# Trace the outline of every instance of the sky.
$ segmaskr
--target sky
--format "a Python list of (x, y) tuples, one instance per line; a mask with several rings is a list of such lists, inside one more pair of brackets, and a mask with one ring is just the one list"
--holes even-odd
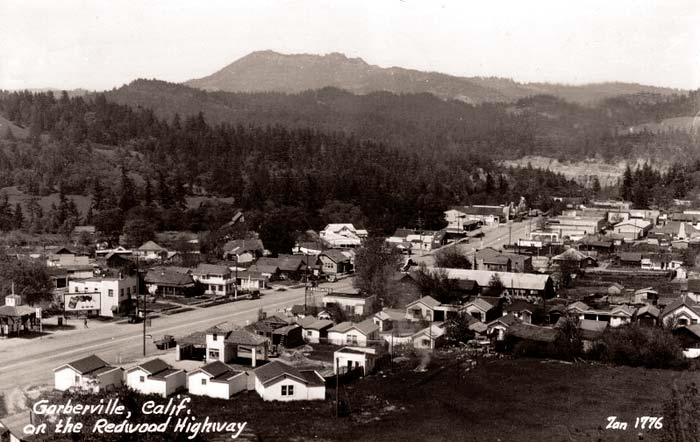
[(0, 13), (0, 89), (42, 88), (103, 90), (121, 86), (141, 77), (178, 82), (209, 75), (250, 52), (267, 49), (287, 54), (339, 52), (384, 67), (396, 66), (463, 76), (498, 76), (525, 82), (549, 82), (576, 84), (609, 81), (620, 81), (687, 89), (700, 89), (700, 0), (484, 0), (480, 1), (398, 0), (164, 0), (1, 0)]

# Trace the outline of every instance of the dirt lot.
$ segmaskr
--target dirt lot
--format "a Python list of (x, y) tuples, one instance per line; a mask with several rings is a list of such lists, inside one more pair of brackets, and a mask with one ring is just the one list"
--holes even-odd
[[(661, 406), (670, 396), (674, 379), (683, 384), (697, 373), (581, 364), (572, 365), (536, 360), (485, 360), (469, 373), (454, 364), (454, 356), (433, 359), (428, 372), (416, 373), (412, 362), (390, 375), (374, 375), (341, 389), (341, 398), (347, 402), (351, 411), (348, 417), (334, 418), (333, 401), (301, 403), (265, 403), (253, 393), (244, 393), (228, 402), (194, 398), (192, 414), (213, 419), (247, 421), (250, 429), (260, 440), (280, 440), (441, 441), (636, 441), (639, 430), (604, 430), (608, 416), (616, 416), (633, 426), (637, 416), (662, 416)], [(645, 433), (644, 441), (660, 440), (657, 430)], [(329, 395), (334, 398), (334, 389), (328, 388)]]

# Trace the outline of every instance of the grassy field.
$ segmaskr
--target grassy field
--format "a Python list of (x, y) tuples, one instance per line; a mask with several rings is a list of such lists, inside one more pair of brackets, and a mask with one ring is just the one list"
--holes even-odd
[[(347, 401), (352, 411), (348, 417), (334, 418), (332, 401), (303, 403), (265, 403), (253, 393), (245, 393), (227, 402), (197, 398), (193, 400), (193, 414), (201, 417), (208, 416), (213, 420), (247, 421), (250, 429), (260, 440), (333, 441), (355, 440), (372, 441), (635, 441), (640, 430), (605, 430), (608, 416), (616, 416), (633, 426), (637, 416), (662, 416), (662, 406), (670, 396), (674, 380), (682, 385), (698, 375), (694, 372), (682, 372), (582, 364), (573, 365), (535, 360), (484, 360), (472, 371), (466, 372), (449, 356), (433, 359), (427, 372), (420, 373), (412, 370), (417, 364), (410, 363), (390, 374), (371, 376), (341, 389), (341, 398)], [(644, 433), (644, 441), (659, 441), (659, 430)], [(328, 392), (332, 398), (335, 392), (331, 387)]]

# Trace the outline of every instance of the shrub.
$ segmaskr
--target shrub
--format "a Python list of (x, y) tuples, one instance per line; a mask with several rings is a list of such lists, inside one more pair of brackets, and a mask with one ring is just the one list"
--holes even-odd
[(587, 355), (590, 359), (596, 359), (610, 363), (632, 366), (642, 366), (648, 368), (685, 368), (688, 364), (682, 353), (682, 349), (679, 343), (669, 330), (660, 328), (652, 328), (631, 325), (615, 328), (608, 328), (603, 335), (602, 339), (594, 345)]

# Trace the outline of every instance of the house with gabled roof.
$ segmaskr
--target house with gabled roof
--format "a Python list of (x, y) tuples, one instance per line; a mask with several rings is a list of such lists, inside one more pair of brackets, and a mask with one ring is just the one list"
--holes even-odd
[(229, 399), (234, 395), (247, 389), (247, 376), (245, 372), (233, 370), (231, 367), (219, 361), (214, 361), (188, 373), (187, 378), (188, 392), (193, 395), (204, 396), (223, 399)]
[(278, 361), (272, 361), (258, 368), (252, 372), (254, 376), (254, 388), (261, 398), (266, 401), (321, 400), (325, 399), (325, 381), (319, 373), (313, 370), (300, 370), (296, 368)]
[(237, 358), (241, 358), (250, 359), (251, 366), (255, 367), (259, 361), (267, 361), (271, 345), (271, 341), (268, 337), (261, 336), (229, 323), (223, 323), (211, 328), (206, 331), (206, 361), (211, 362), (218, 360), (222, 362), (227, 363)]
[(173, 271), (166, 267), (149, 270), (144, 277), (144, 281), (149, 292), (156, 295), (167, 296), (186, 296), (194, 294), (195, 283), (193, 279), (189, 274)]
[(112, 390), (121, 386), (123, 382), (123, 371), (121, 368), (112, 366), (100, 358), (95, 355), (91, 355), (63, 365), (54, 369), (54, 389), (61, 391), (71, 390), (73, 389), (95, 393), (99, 392)]
[(339, 249), (329, 249), (318, 255), (317, 262), (321, 267), (321, 273), (334, 279), (338, 276), (350, 273), (353, 269), (350, 258)]
[(503, 340), (508, 329), (513, 324), (521, 321), (514, 316), (512, 312), (505, 315), (495, 319), (490, 322), (486, 324), (487, 328), (486, 335), (495, 338), (498, 342)]
[(25, 411), (12, 415), (0, 417), (0, 442), (25, 442), (49, 440), (48, 435), (46, 434), (37, 434), (33, 432), (25, 432), (25, 430), (29, 430), (28, 425), (33, 424), (32, 411)]
[(374, 369), (375, 364), (378, 357), (377, 349), (368, 347), (355, 347), (347, 346), (333, 352), (333, 360), (337, 362), (334, 365), (334, 374), (344, 374), (354, 370), (360, 370), (363, 376), (370, 374)]
[(313, 317), (306, 317), (298, 322), (302, 329), (303, 337), (306, 342), (313, 343), (325, 342), (328, 337), (328, 330), (334, 326), (333, 320), (317, 319)]
[(700, 323), (700, 304), (694, 301), (689, 296), (682, 295), (664, 307), (661, 313), (660, 319), (664, 325), (676, 327), (687, 325), (692, 325)]
[(613, 228), (613, 231), (618, 234), (623, 236), (624, 241), (630, 242), (645, 237), (652, 228), (653, 224), (647, 220), (639, 219), (631, 219), (617, 223)]
[(400, 322), (406, 321), (406, 311), (402, 309), (393, 309), (385, 307), (380, 311), (373, 315), (373, 322), (379, 327), (379, 331), (382, 332), (388, 331), (392, 329), (394, 324)]
[(249, 271), (259, 273), (270, 281), (275, 281), (280, 279), (280, 271), (279, 264), (276, 258), (266, 257), (261, 257), (248, 269)]
[(497, 318), (501, 316), (501, 308), (500, 304), (495, 304), (481, 297), (478, 297), (462, 306), (464, 311), (473, 317), (485, 323)]
[(166, 397), (186, 387), (186, 374), (184, 370), (174, 368), (161, 359), (156, 358), (126, 370), (126, 385), (130, 388), (143, 394), (155, 394)]
[(325, 227), (319, 234), (321, 239), (323, 240), (333, 248), (350, 248), (359, 247), (361, 244), (363, 239), (367, 237), (367, 231), (363, 229), (356, 229), (352, 223), (333, 223), (325, 226)]
[(368, 318), (356, 324), (350, 321), (340, 323), (328, 329), (328, 342), (335, 345), (344, 345), (361, 346), (366, 347), (376, 342), (379, 338), (379, 327), (373, 322), (372, 318)]
[(168, 250), (151, 240), (149, 240), (134, 251), (134, 254), (143, 260), (158, 260), (163, 258), (167, 256)]
[(357, 290), (347, 290), (343, 292), (330, 292), (323, 296), (322, 301), (324, 308), (328, 308), (331, 304), (335, 304), (349, 314), (363, 316), (371, 310), (372, 305), (376, 299), (376, 295), (369, 295), (362, 293)]
[(635, 313), (634, 322), (640, 325), (645, 326), (652, 327), (658, 325), (661, 312), (659, 309), (652, 305), (647, 304), (639, 308)]
[(250, 239), (238, 239), (229, 241), (222, 246), (224, 260), (235, 260), (237, 264), (245, 264), (253, 262), (264, 253), (264, 246), (261, 240), (256, 238), (252, 238)]
[(447, 337), (446, 322), (434, 322), (427, 327), (419, 331), (412, 336), (413, 347), (416, 349), (434, 349), (441, 346), (446, 342)]
[(584, 268), (597, 266), (597, 260), (593, 257), (587, 255), (573, 248), (569, 248), (562, 253), (553, 257), (552, 262), (559, 265), (564, 271), (579, 270)]
[(192, 273), (193, 279), (204, 286), (204, 293), (209, 295), (228, 296), (236, 294), (236, 279), (228, 266), (200, 263), (196, 269)]
[(406, 318), (410, 321), (420, 321), (424, 320), (429, 321), (433, 321), (435, 316), (435, 310), (441, 303), (430, 296), (424, 296), (419, 299), (410, 303), (406, 307)]

